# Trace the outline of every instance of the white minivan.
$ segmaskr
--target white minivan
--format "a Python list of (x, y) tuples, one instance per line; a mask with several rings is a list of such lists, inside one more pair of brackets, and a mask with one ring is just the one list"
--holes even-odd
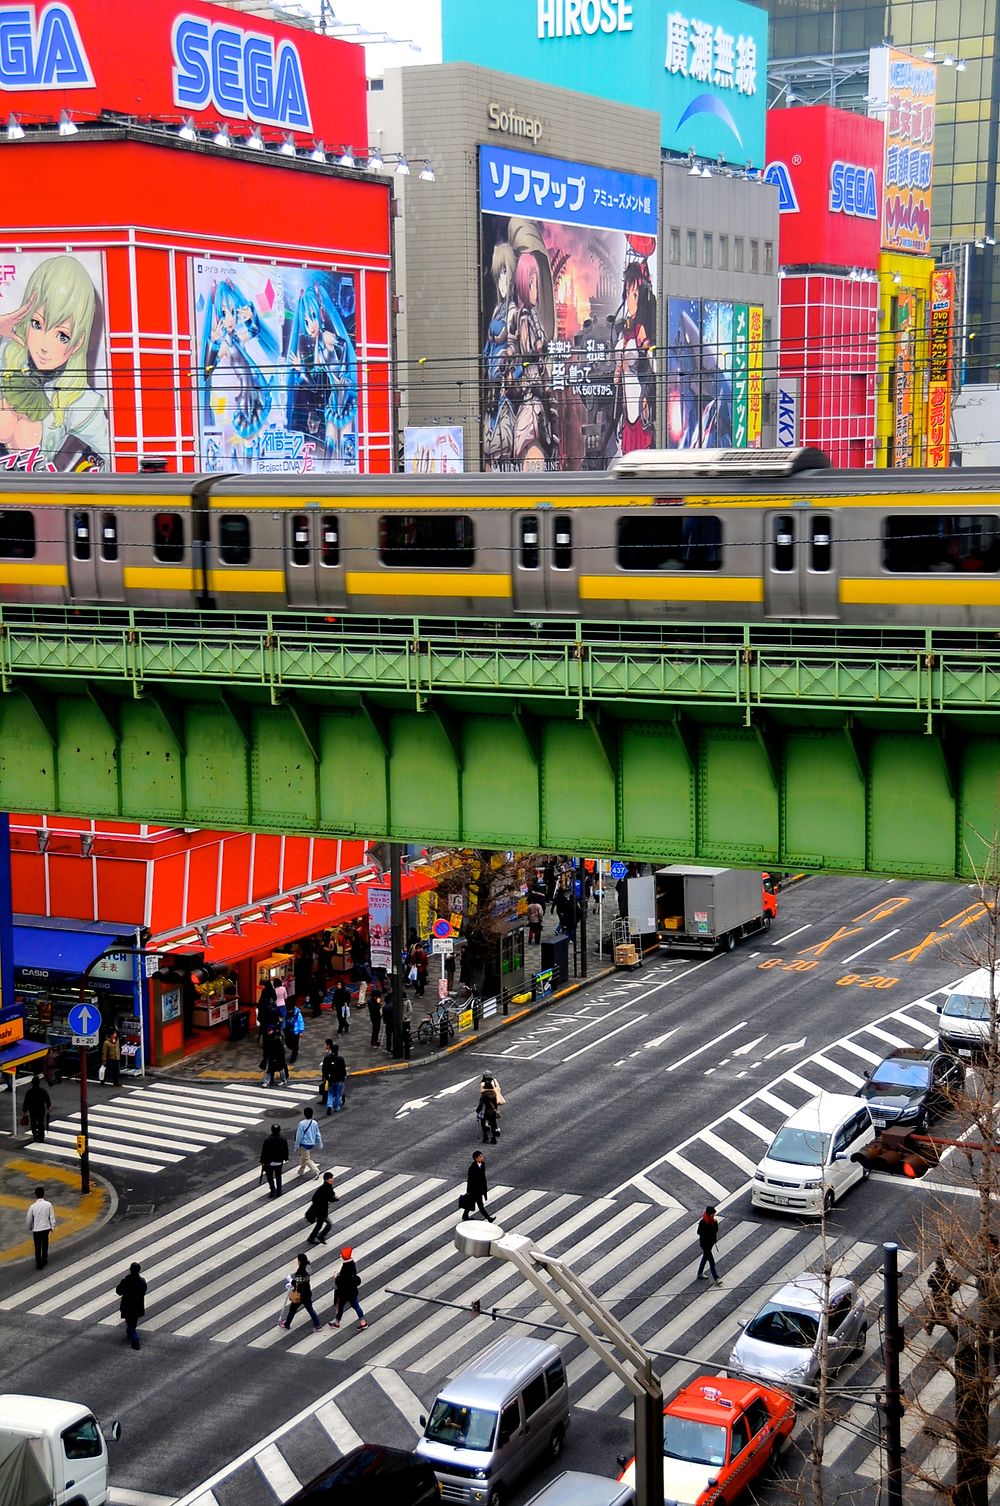
[[(939, 1008), (938, 1033), (940, 1048), (966, 1059), (982, 1055), (989, 1036), (989, 1005), (991, 978), (990, 969), (979, 969), (960, 980), (949, 994), (944, 1006)], [(1000, 995), (1000, 975), (996, 980), (996, 988)]]
[(778, 1132), (756, 1169), (751, 1192), (751, 1205), (761, 1209), (816, 1217), (829, 1210), (848, 1188), (868, 1175), (869, 1167), (862, 1154), (876, 1137), (869, 1106), (852, 1095), (822, 1092), (791, 1115)]

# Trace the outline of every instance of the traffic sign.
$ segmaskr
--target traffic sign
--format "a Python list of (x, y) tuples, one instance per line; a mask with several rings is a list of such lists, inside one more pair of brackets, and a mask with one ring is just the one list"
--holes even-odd
[(452, 936), (452, 927), (450, 921), (445, 919), (439, 919), (433, 923), (433, 936), (439, 938), (447, 938)]
[(96, 1046), (99, 1042), (99, 1034), (97, 1032), (84, 1036), (72, 1035), (71, 1040), (72, 1047), (91, 1047)]
[(68, 1023), (71, 1033), (75, 1036), (91, 1037), (97, 1035), (101, 1022), (101, 1014), (99, 1009), (92, 1005), (84, 1003), (73, 1006), (68, 1013)]
[(616, 882), (626, 877), (628, 872), (628, 864), (621, 860), (613, 860), (610, 866), (610, 875)]
[(451, 937), (434, 937), (432, 940), (432, 955), (451, 955), (454, 951), (454, 939)]

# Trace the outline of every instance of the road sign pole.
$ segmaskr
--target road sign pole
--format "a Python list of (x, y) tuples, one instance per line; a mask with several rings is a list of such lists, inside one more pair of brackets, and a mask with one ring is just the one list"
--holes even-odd
[(83, 1148), (80, 1159), (81, 1175), (81, 1194), (87, 1194), (91, 1191), (90, 1184), (88, 1114), (88, 1080), (87, 1076), (88, 1050), (87, 1045), (81, 1045), (80, 1050), (80, 1072), (81, 1076), (80, 1101), (81, 1135), (83, 1142)]

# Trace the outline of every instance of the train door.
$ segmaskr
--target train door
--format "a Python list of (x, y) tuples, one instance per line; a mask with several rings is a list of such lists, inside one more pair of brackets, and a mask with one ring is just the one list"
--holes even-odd
[(831, 514), (803, 509), (766, 513), (763, 546), (763, 572), (766, 616), (776, 618), (836, 619), (839, 615), (839, 597), (835, 558), (834, 519)]
[(318, 508), (307, 511), (289, 512), (286, 516), (285, 574), (288, 605), (314, 608), (318, 604), (317, 577), (320, 542), (320, 516)]
[(124, 591), (119, 534), (119, 516), (117, 512), (98, 508), (68, 510), (67, 521), (69, 536), (67, 542), (68, 573), (70, 594), (73, 600), (89, 602), (124, 602)]
[(562, 512), (553, 509), (546, 511), (543, 516), (547, 571), (546, 593), (549, 610), (559, 614), (576, 615), (579, 607), (578, 561), (580, 544), (578, 533), (582, 522), (580, 513)]
[(542, 516), (535, 511), (513, 514), (512, 563), (514, 611), (529, 613), (545, 613), (548, 605), (542, 543)]

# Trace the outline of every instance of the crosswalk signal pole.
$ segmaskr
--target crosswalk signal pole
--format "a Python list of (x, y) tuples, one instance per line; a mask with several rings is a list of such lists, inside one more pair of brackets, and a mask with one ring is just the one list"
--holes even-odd
[(903, 1506), (902, 1481), (902, 1448), (901, 1435), (902, 1401), (900, 1382), (900, 1361), (903, 1339), (899, 1318), (898, 1263), (898, 1245), (888, 1241), (884, 1246), (884, 1295), (883, 1299), (885, 1391), (884, 1407), (886, 1438), (886, 1506)]
[(77, 1142), (80, 1146), (81, 1194), (88, 1194), (90, 1190), (89, 1141), (88, 1124), (88, 1106), (89, 1102), (87, 1068), (88, 1064), (87, 1045), (80, 1045), (80, 1110), (81, 1132)]

